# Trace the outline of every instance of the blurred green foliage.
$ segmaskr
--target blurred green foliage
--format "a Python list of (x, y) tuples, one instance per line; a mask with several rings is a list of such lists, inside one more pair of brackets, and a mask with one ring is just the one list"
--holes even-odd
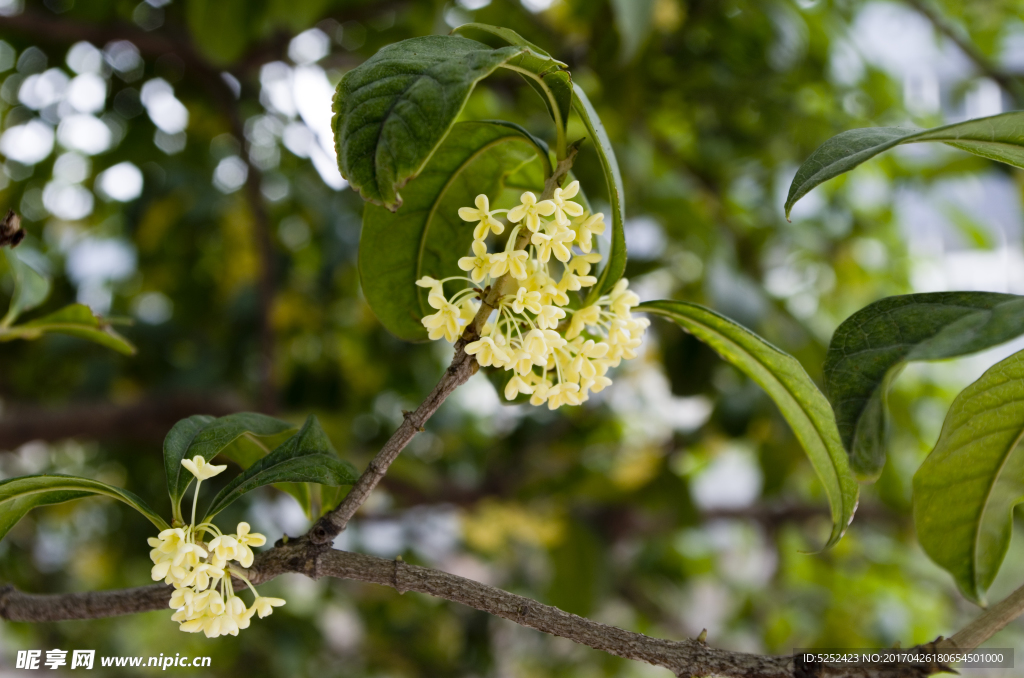
[[(343, 73), (390, 43), (475, 21), (512, 28), (568, 65), (609, 131), (624, 175), (631, 284), (643, 297), (691, 300), (731, 316), (796, 356), (819, 383), (825, 347), (838, 322), (879, 297), (918, 290), (921, 265), (899, 196), (990, 179), (1003, 182), (1020, 210), (1020, 174), (953, 150), (891, 153), (815, 190), (786, 222), (781, 205), (796, 167), (825, 139), (854, 126), (939, 124), (962, 113), (979, 85), (978, 71), (910, 5), (832, 0), (776, 0), (526, 1), (174, 0), (170, 3), (111, 0), (0, 2), (0, 135), (34, 120), (57, 133), (57, 147), (36, 162), (17, 162), (7, 146), (0, 181), (0, 207), (18, 209), (29, 234), (18, 250), (53, 275), (53, 293), (27, 320), (78, 300), (136, 323), (119, 329), (139, 350), (130, 358), (68, 336), (0, 345), (0, 398), (6, 411), (105, 403), (118, 408), (173, 393), (196, 399), (227, 393), (247, 409), (272, 407), (292, 422), (316, 413), (337, 449), (360, 468), (436, 382), (451, 353), (441, 344), (406, 344), (388, 335), (361, 298), (355, 264), (363, 202), (332, 175), (331, 139), (316, 136), (330, 112), (323, 102)], [(605, 399), (557, 412), (501, 405), (487, 380), (478, 376), (454, 395), (414, 441), (338, 546), (440, 567), (644, 633), (676, 639), (708, 628), (712, 646), (784, 653), (795, 647), (912, 644), (950, 633), (977, 612), (917, 546), (910, 518), (910, 479), (936, 438), (947, 406), (978, 366), (912, 364), (889, 397), (895, 431), (880, 482), (863, 490), (860, 510), (849, 534), (831, 551), (808, 556), (828, 535), (829, 518), (823, 491), (790, 429), (761, 390), (676, 327), (656, 321), (645, 355), (621, 371)], [(96, 649), (99, 655), (211, 654), (216, 675), (473, 676), (632, 676), (664, 673), (541, 635), (447, 602), (351, 582), (305, 580), (295, 574), (260, 587), (289, 604), (236, 638), (208, 639), (177, 633), (165, 612), (98, 621), (1, 627), (0, 662), (10, 666), (18, 649)], [(147, 584), (149, 524), (112, 502), (91, 499), (36, 511), (0, 542), (0, 578), (30, 592), (77, 591)], [(84, 475), (130, 489), (166, 515), (160, 442), (160, 435), (128, 439), (114, 431), (73, 440), (13, 445), (0, 456), (3, 477), (47, 471)], [(908, 74), (869, 54), (871, 15), (922, 33), (961, 69), (942, 78), (939, 105), (920, 105)], [(998, 68), (1011, 55), (1019, 3), (945, 3), (933, 8)], [(463, 119), (507, 118), (552, 141), (545, 106), (531, 89), (509, 74), (489, 78), (472, 96)], [(244, 518), (272, 540), (307, 527), (294, 498), (267, 488), (228, 508), (225, 523)], [(994, 231), (984, 217), (962, 210), (950, 227), (960, 250), (982, 253), (1020, 241)], [(46, 82), (67, 88), (74, 64), (101, 77), (106, 90), (100, 108), (68, 108), (71, 94), (47, 95)], [(574, 168), (595, 207), (608, 206), (596, 154), (585, 145)], [(1021, 580), (1021, 545), (1016, 541), (990, 597), (997, 600)], [(100, 151), (67, 121), (77, 114), (99, 119), (111, 135)], [(141, 193), (126, 199), (127, 174), (108, 186), (101, 174), (125, 161), (142, 171)], [(184, 130), (160, 114), (177, 111), (167, 92), (188, 111)], [(1019, 645), (1023, 630), (1014, 625), (990, 644)], [(89, 50), (70, 51), (82, 39), (105, 51), (91, 67)], [(3, 268), (0, 288), (12, 290), (10, 270)], [(274, 361), (270, 380), (263, 367), (269, 346)], [(572, 119), (569, 139), (586, 135)]]

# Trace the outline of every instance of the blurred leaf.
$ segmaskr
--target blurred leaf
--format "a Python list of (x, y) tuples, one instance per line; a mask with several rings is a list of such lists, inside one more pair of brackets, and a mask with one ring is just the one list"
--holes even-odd
[(243, 55), (248, 42), (247, 27), (249, 17), (254, 9), (247, 0), (187, 0), (185, 9), (188, 26), (196, 45), (214, 63), (226, 65), (236, 61)]
[(0, 334), (0, 342), (15, 339), (35, 340), (46, 333), (59, 333), (89, 340), (126, 355), (132, 355), (136, 352), (134, 346), (112, 328), (105, 320), (95, 316), (89, 307), (82, 304), (72, 304), (53, 313), (38, 319), (12, 327)]
[(50, 280), (21, 259), (12, 249), (4, 248), (4, 253), (11, 268), (14, 279), (14, 291), (7, 314), (0, 321), (0, 328), (5, 328), (9, 326), (25, 311), (33, 309), (43, 303), (49, 295), (51, 286)]
[(338, 458), (315, 416), (310, 415), (301, 430), (272, 452), (255, 463), (244, 472), (235, 478), (214, 498), (203, 522), (207, 521), (249, 491), (268, 484), (290, 482), (312, 482), (333, 486), (353, 484), (358, 476), (351, 464)]
[(611, 247), (605, 258), (605, 262), (598, 281), (588, 295), (586, 304), (592, 304), (602, 295), (610, 291), (622, 276), (625, 269), (627, 257), (624, 229), (625, 212), (624, 207), (624, 191), (620, 171), (612, 145), (596, 112), (585, 93), (578, 85), (574, 85), (573, 107), (583, 122), (591, 136), (601, 164), (606, 183), (612, 211)]
[(533, 172), (534, 190), (539, 190), (550, 171), (546, 145), (511, 123), (485, 122), (465, 122), (455, 125), (456, 132), (448, 137), (431, 159), (423, 174), (407, 186), (405, 203), (396, 213), (374, 205), (365, 205), (359, 252), (359, 267), (363, 290), (369, 304), (384, 326), (394, 335), (409, 341), (427, 340), (427, 333), (420, 320), (435, 311), (427, 304), (427, 290), (416, 286), (415, 281), (425, 275), (440, 279), (459, 273), (457, 262), (466, 252), (472, 239), (473, 227), (458, 216), (458, 208), (473, 205), (477, 194), (496, 196), (510, 173), (520, 175), (529, 166)]
[(1024, 138), (1021, 134), (1021, 127), (1024, 122), (1024, 112), (1012, 112), (990, 117), (970, 120), (923, 131), (909, 131), (898, 128), (865, 128), (846, 131), (826, 141), (802, 164), (793, 180), (785, 205), (787, 219), (794, 204), (816, 186), (853, 168), (884, 151), (901, 144), (935, 141), (984, 157), (1024, 169)]
[(0, 539), (4, 536), (14, 525), (32, 509), (38, 506), (60, 503), (93, 495), (104, 495), (120, 500), (138, 511), (153, 523), (158, 530), (169, 529), (167, 523), (140, 498), (132, 493), (96, 480), (67, 475), (52, 474), (48, 475), (33, 475), (14, 478), (0, 482)]
[(654, 12), (655, 0), (610, 0), (614, 12), (617, 26), (621, 40), (621, 54), (623, 63), (632, 61), (651, 31)]
[(551, 552), (554, 570), (547, 596), (547, 602), (567, 612), (587, 617), (591, 614), (599, 594), (599, 588), (606, 562), (603, 556), (603, 545), (597, 535), (586, 524), (572, 520), (565, 536)]
[(258, 413), (244, 412), (217, 418), (207, 415), (194, 415), (176, 423), (164, 439), (163, 454), (167, 487), (175, 517), (180, 519), (180, 501), (195, 477), (181, 465), (182, 459), (190, 459), (198, 455), (209, 461), (221, 454), (247, 468), (293, 434), (296, 428), (293, 424)]
[(1024, 499), (1024, 451), (1020, 444), (1024, 434), (1024, 352), (1020, 352), (995, 365), (957, 396), (950, 408), (937, 444), (914, 476), (913, 506), (915, 526), (921, 545), (933, 560), (953, 575), (960, 590), (970, 600), (985, 606), (985, 592), (991, 585), (1007, 552), (1011, 538), (1013, 508)]
[(833, 529), (825, 548), (831, 547), (840, 540), (853, 518), (858, 499), (859, 488), (851, 472), (828, 402), (796, 359), (778, 349), (745, 328), (710, 310), (694, 304), (674, 301), (656, 301), (640, 304), (637, 310), (661, 315), (675, 321), (686, 330), (715, 349), (721, 357), (742, 371), (763, 388), (773, 399), (799, 439), (825, 488), (832, 511)]
[(834, 410), (839, 432), (853, 469), (863, 479), (876, 479), (884, 466), (886, 450), (886, 393), (905, 362), (920, 360), (937, 360), (965, 355), (1000, 344), (1024, 333), (1024, 297), (984, 292), (943, 292), (890, 297), (874, 303), (852, 315), (837, 328), (828, 349), (823, 370), (826, 392)]

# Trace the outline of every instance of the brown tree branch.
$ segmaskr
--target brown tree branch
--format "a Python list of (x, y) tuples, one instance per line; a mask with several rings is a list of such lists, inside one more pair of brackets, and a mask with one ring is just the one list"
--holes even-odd
[(231, 393), (215, 394), (182, 393), (146, 398), (129, 404), (101, 403), (77, 404), (58, 409), (35, 407), (4, 408), (0, 417), (0, 449), (10, 450), (33, 440), (54, 441), (80, 436), (89, 438), (137, 441), (160, 441), (178, 420), (198, 413), (221, 416), (245, 410), (245, 402)]
[[(412, 591), (456, 602), (490, 614), (618, 656), (667, 668), (679, 676), (710, 675), (743, 678), (789, 678), (798, 674), (793, 657), (756, 655), (711, 648), (702, 640), (674, 641), (654, 638), (599, 623), (475, 581), (433, 569), (356, 553), (321, 548), (300, 539), (259, 554), (248, 575), (255, 585), (287, 573), (299, 573), (315, 579), (326, 576), (390, 586), (401, 593)], [(10, 586), (0, 589), (0, 618), (10, 621), (33, 622), (91, 619), (167, 609), (171, 588), (161, 584), (135, 588), (100, 592), (45, 595), (21, 593)], [(927, 647), (970, 649), (985, 641), (1024, 611), (1024, 587), (950, 639), (938, 642)], [(887, 670), (863, 665), (840, 666), (820, 665), (804, 675), (841, 677), (922, 676), (937, 672), (937, 667), (922, 666)]]

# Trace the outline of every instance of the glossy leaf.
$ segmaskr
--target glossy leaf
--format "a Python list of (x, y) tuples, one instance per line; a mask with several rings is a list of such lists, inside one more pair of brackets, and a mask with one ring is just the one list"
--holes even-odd
[(1006, 555), (1011, 536), (1013, 507), (1024, 500), (1024, 451), (1020, 444), (1024, 434), (1024, 351), (999, 362), (957, 396), (949, 410), (936, 446), (915, 475), (913, 501), (915, 527), (922, 546), (932, 559), (952, 574), (959, 588), (967, 598), (981, 605), (985, 605), (985, 593), (992, 583)]
[(1024, 136), (1021, 132), (1024, 121), (1024, 112), (1017, 111), (989, 117), (970, 120), (923, 131), (898, 128), (865, 128), (846, 131), (826, 141), (801, 165), (791, 185), (785, 205), (787, 219), (794, 204), (816, 186), (853, 168), (884, 151), (902, 144), (935, 141), (987, 158), (1024, 169)]
[(739, 369), (762, 387), (775, 402), (802, 444), (826, 491), (831, 508), (833, 527), (826, 549), (838, 542), (851, 522), (857, 505), (859, 488), (850, 470), (828, 402), (796, 359), (778, 349), (742, 326), (710, 310), (694, 304), (675, 301), (656, 301), (641, 304), (636, 310), (661, 315), (678, 323), (682, 328), (713, 348), (721, 357)]
[(565, 63), (552, 58), (549, 53), (527, 40), (511, 29), (477, 23), (468, 23), (455, 28), (452, 33), (486, 44), (496, 49), (507, 46), (525, 47), (530, 51), (510, 61), (505, 67), (518, 71), (532, 88), (540, 95), (556, 125), (560, 127), (560, 133), (564, 134), (572, 107), (573, 88), (570, 74)]
[(140, 498), (131, 492), (91, 479), (59, 474), (23, 476), (0, 481), (0, 539), (23, 517), (32, 509), (39, 506), (61, 503), (94, 495), (101, 495), (115, 498), (127, 504), (149, 519), (158, 530), (168, 529), (167, 523)]
[(359, 475), (350, 464), (338, 458), (315, 416), (310, 415), (301, 430), (272, 452), (256, 462), (222, 489), (213, 500), (204, 521), (208, 520), (246, 493), (259, 487), (275, 483), (300, 482), (312, 482), (333, 486), (353, 484)]
[(979, 351), (1007, 341), (1024, 333), (1024, 297), (984, 292), (943, 292), (890, 297), (871, 304), (850, 317), (837, 328), (827, 352), (824, 367), (825, 391), (833, 407), (839, 432), (854, 471), (864, 479), (875, 479), (884, 467), (886, 439), (885, 400), (889, 385), (907, 361), (947, 359)]
[(49, 278), (36, 270), (22, 259), (12, 250), (4, 247), (4, 253), (13, 275), (14, 281), (14, 291), (7, 313), (0, 322), (0, 328), (7, 327), (12, 323), (24, 312), (32, 309), (43, 303), (49, 295), (51, 287)]
[(51, 314), (35, 320), (11, 327), (0, 334), (0, 341), (7, 341), (15, 339), (36, 339), (47, 333), (55, 333), (64, 334), (88, 340), (127, 355), (135, 354), (135, 347), (112, 328), (108, 322), (94, 315), (88, 306), (80, 304), (72, 304)]
[(513, 58), (524, 53), (525, 48), (510, 46), (495, 50), (479, 42), (456, 36), (426, 36), (388, 45), (358, 67), (348, 72), (338, 86), (333, 105), (335, 137), (340, 171), (365, 200), (395, 210), (403, 203), (398, 191), (411, 179), (420, 173), (451, 129), (476, 83)]
[(517, 191), (542, 189), (544, 180), (551, 172), (545, 145), (511, 123), (465, 122), (455, 126), (456, 131), (445, 140), (420, 177), (405, 189), (406, 203), (396, 212), (370, 204), (365, 206), (359, 253), (359, 267), (363, 291), (369, 304), (384, 326), (394, 335), (409, 341), (427, 340), (427, 333), (420, 321), (424, 316), (436, 312), (427, 304), (427, 290), (416, 286), (415, 281), (426, 275), (439, 279), (460, 273), (456, 261), (467, 253), (472, 239), (473, 227), (458, 216), (458, 208), (473, 205), (475, 197), (482, 193), (492, 197), (492, 207), (499, 205), (494, 199), (507, 184), (515, 183)]
[(293, 434), (296, 428), (294, 424), (261, 414), (245, 412), (217, 418), (207, 415), (194, 415), (176, 423), (168, 433), (164, 441), (163, 454), (167, 487), (176, 518), (180, 518), (180, 501), (195, 477), (181, 465), (182, 459), (190, 459), (198, 455), (209, 461), (221, 453), (246, 468)]
[(604, 175), (611, 204), (611, 244), (609, 252), (605, 256), (605, 262), (597, 283), (588, 295), (587, 304), (591, 304), (600, 296), (610, 291), (622, 276), (625, 270), (627, 257), (624, 230), (625, 211), (624, 204), (624, 193), (621, 175), (612, 145), (596, 112), (583, 90), (578, 86), (574, 85), (573, 107), (585, 125), (594, 143)]

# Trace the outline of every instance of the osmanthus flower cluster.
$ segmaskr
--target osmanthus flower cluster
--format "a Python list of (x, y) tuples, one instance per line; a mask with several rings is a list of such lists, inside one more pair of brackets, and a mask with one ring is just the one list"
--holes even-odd
[[(267, 542), (263, 535), (251, 532), (248, 522), (238, 523), (236, 534), (224, 534), (212, 523), (195, 524), (196, 503), (202, 481), (217, 475), (226, 469), (226, 465), (211, 465), (201, 455), (184, 460), (180, 463), (198, 479), (193, 504), (193, 522), (187, 527), (166, 529), (147, 541), (152, 548), (150, 556), (154, 564), (151, 573), (153, 581), (161, 580), (176, 587), (168, 605), (176, 610), (171, 619), (180, 623), (180, 630), (193, 633), (202, 631), (210, 638), (226, 635), (237, 635), (239, 630), (247, 628), (253, 615), (257, 614), (262, 618), (272, 613), (272, 608), (286, 604), (283, 599), (260, 596), (243, 572), (230, 564), (235, 561), (244, 569), (252, 565), (254, 557), (251, 547), (261, 546)], [(248, 608), (234, 592), (231, 576), (244, 581), (256, 596), (253, 604)]]
[[(455, 276), (439, 280), (424, 276), (415, 284), (428, 289), (428, 304), (437, 311), (421, 319), (431, 338), (455, 342), (476, 315), (487, 286), (506, 280), (494, 311), (480, 332), (480, 338), (464, 347), (483, 366), (492, 365), (515, 373), (506, 385), (504, 396), (511, 401), (521, 393), (531, 395), (530, 403), (555, 409), (564, 404), (578, 405), (611, 383), (606, 372), (624, 359), (634, 358), (650, 321), (632, 316), (630, 310), (640, 302), (636, 294), (628, 289), (628, 280), (621, 279), (610, 292), (588, 305), (574, 309), (570, 295), (598, 283), (592, 272), (603, 257), (593, 248), (593, 237), (605, 231), (604, 214), (591, 214), (573, 200), (580, 188), (575, 180), (563, 189), (557, 187), (551, 200), (540, 200), (531, 192), (523, 192), (518, 205), (509, 210), (491, 209), (487, 195), (476, 196), (475, 208), (465, 207), (458, 211), (463, 221), (475, 222), (472, 255), (459, 259), (459, 265), (470, 277)], [(496, 217), (501, 213), (514, 226), (501, 251), (489, 251), (486, 242), (489, 235), (502, 236), (506, 226)], [(453, 279), (473, 283), (448, 297), (442, 286)], [(523, 228), (530, 235), (525, 249), (515, 249)]]

